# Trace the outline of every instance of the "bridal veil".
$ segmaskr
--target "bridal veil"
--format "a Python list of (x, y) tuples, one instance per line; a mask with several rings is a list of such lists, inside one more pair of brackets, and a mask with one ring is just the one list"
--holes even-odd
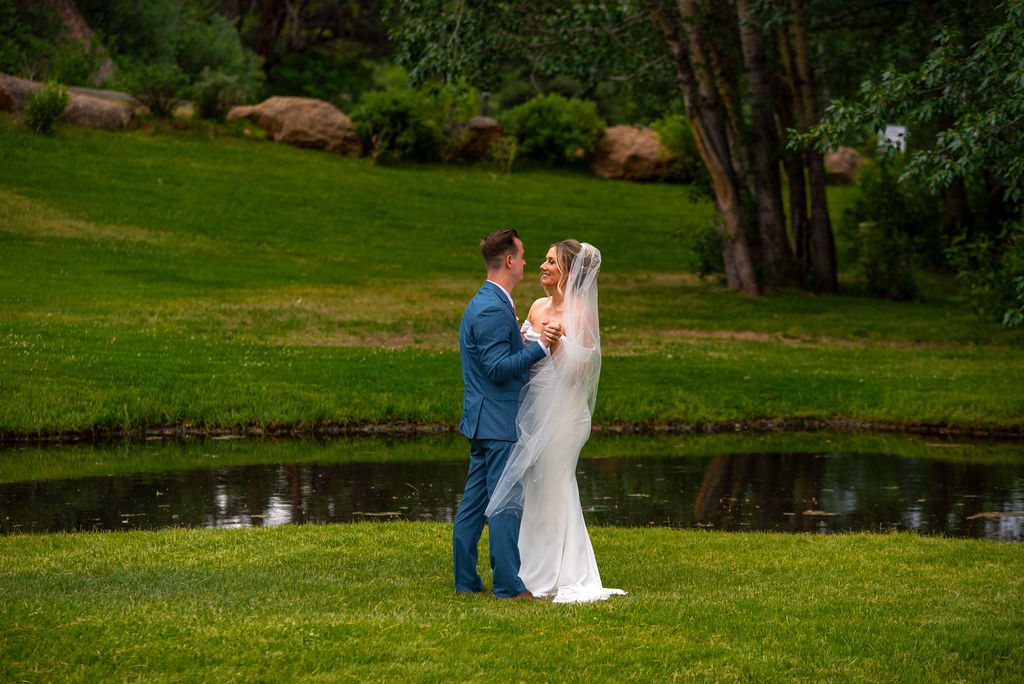
[(486, 510), (488, 516), (505, 511), (522, 512), (524, 501), (524, 485), (531, 474), (531, 468), (540, 456), (548, 451), (556, 438), (560, 443), (569, 432), (582, 438), (577, 447), (581, 448), (590, 434), (590, 422), (595, 405), (601, 367), (601, 358), (597, 279), (601, 263), (601, 253), (589, 243), (582, 243), (581, 250), (573, 260), (565, 287), (563, 314), (563, 337), (554, 354), (534, 366), (535, 371), (522, 393), (517, 422), (518, 441), (511, 453)]

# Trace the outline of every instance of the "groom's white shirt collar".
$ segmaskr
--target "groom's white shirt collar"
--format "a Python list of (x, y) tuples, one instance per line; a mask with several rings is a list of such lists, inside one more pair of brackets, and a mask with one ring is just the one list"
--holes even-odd
[(510, 305), (513, 309), (515, 311), (514, 301), (510, 293), (504, 288), (499, 284), (493, 280), (487, 279), (486, 283), (487, 282), (491, 283), (498, 287), (505, 295), (508, 300)]
[[(488, 279), (485, 281), (491, 283), (500, 289), (505, 295), (508, 300), (510, 305), (515, 313), (515, 306), (511, 294), (495, 281)], [(546, 355), (550, 355), (550, 351), (547, 346), (542, 340), (538, 340), (539, 345), (540, 344)]]

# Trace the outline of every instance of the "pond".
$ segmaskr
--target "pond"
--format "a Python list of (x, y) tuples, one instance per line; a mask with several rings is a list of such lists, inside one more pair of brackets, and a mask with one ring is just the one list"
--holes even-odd
[[(805, 533), (908, 530), (928, 534), (1024, 542), (1024, 444), (968, 442), (909, 437), (809, 433), (801, 434), (682, 436), (662, 437), (595, 435), (585, 449), (577, 473), (587, 524)], [(454, 435), (404, 439), (362, 438), (325, 441), (255, 441), (202, 440), (6, 449), (0, 452), (0, 526), (1, 533), (151, 529), (178, 526), (213, 528), (381, 520), (452, 521), (466, 476), (466, 441)]]

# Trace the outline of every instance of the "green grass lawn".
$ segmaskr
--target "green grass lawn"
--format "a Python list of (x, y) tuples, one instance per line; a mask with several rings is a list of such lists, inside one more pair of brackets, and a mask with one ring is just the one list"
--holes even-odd
[(7, 681), (293, 681), (670, 681), (675, 680), (1017, 682), (1024, 665), (1024, 546), (986, 541), (946, 540), (909, 535), (820, 535), (735, 534), (655, 529), (595, 528), (591, 534), (605, 585), (627, 589), (629, 595), (590, 605), (564, 606), (542, 601), (500, 601), (487, 596), (455, 596), (451, 584), (450, 525), (435, 523), (359, 524), (214, 531), (172, 530), (149, 532), (0, 537), (0, 679)]
[[(851, 274), (843, 273), (843, 294), (829, 298), (785, 290), (754, 300), (686, 273), (691, 237), (714, 213), (680, 186), (605, 181), (581, 173), (530, 171), (507, 176), (458, 165), (386, 167), (244, 137), (231, 127), (114, 134), (62, 126), (52, 138), (35, 136), (0, 113), (0, 432), (9, 438), (54, 431), (118, 431), (163, 425), (283, 427), (326, 420), (343, 425), (456, 422), (462, 402), (456, 333), (462, 309), (482, 278), (476, 243), (489, 230), (514, 225), (525, 239), (528, 260), (538, 263), (548, 244), (571, 235), (603, 249), (602, 320), (605, 359), (595, 422), (607, 431), (621, 424), (695, 423), (807, 417), (1019, 430), (1024, 422), (1024, 334), (976, 320), (956, 297), (948, 277), (928, 275), (923, 302), (885, 302), (859, 297)], [(585, 607), (452, 595), (449, 524), (391, 523), (252, 529), (0, 536), (0, 681), (367, 681), (615, 681), (632, 680), (1017, 681), (1024, 666), (1024, 545), (903, 535), (796, 536), (596, 527), (591, 533), (605, 584), (629, 590), (629, 596)], [(148, 442), (131, 455), (81, 450), (9, 449), (0, 465), (0, 482), (195, 467), (195, 451)], [(858, 450), (935, 457), (935, 446), (906, 436), (798, 434), (764, 435), (772, 450)], [(762, 448), (747, 435), (679, 436), (668, 442), (630, 436), (631, 452), (728, 453)], [(303, 443), (244, 442), (222, 449), (227, 464), (322, 458)], [(431, 444), (363, 439), (346, 459), (433, 459)], [(1017, 446), (954, 449), (943, 443), (942, 458), (1020, 460)], [(617, 436), (593, 438), (584, 455), (617, 453)], [(543, 292), (530, 276), (515, 292), (521, 308)], [(836, 211), (855, 194), (847, 187), (831, 195)], [(433, 438), (462, 453), (465, 444), (442, 434)]]
[[(608, 181), (580, 173), (533, 170), (507, 176), (476, 167), (445, 165), (390, 167), (248, 138), (227, 127), (169, 133), (151, 129), (119, 134), (64, 127), (53, 137), (38, 136), (2, 117), (0, 124), (0, 243), (4, 286), (0, 293), (0, 431), (9, 437), (57, 431), (119, 431), (165, 424), (286, 426), (320, 420), (346, 425), (403, 422), (454, 424), (462, 402), (456, 344), (459, 316), (483, 277), (476, 242), (491, 229), (515, 225), (526, 241), (528, 260), (538, 262), (549, 243), (571, 235), (603, 249), (602, 321), (605, 362), (596, 418), (598, 424), (718, 422), (800, 417), (1020, 430), (1024, 413), (1024, 334), (974, 319), (945, 278), (928, 276), (928, 299), (916, 302), (887, 302), (860, 297), (847, 274), (842, 295), (824, 298), (787, 290), (754, 300), (686, 273), (692, 233), (713, 218), (712, 206), (679, 186)], [(522, 308), (543, 292), (530, 274), (515, 292)], [(849, 201), (852, 190), (844, 187), (833, 194), (835, 208)]]

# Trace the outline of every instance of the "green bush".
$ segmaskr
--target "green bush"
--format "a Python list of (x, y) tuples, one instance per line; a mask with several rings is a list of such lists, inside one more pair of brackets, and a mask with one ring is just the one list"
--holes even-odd
[(263, 80), (260, 59), (250, 50), (244, 48), (236, 28), (218, 12), (204, 11), (194, 3), (177, 0), (148, 0), (142, 3), (131, 0), (78, 0), (78, 6), (91, 26), (111, 38), (110, 45), (114, 58), (124, 73), (124, 87), (159, 116), (168, 116), (179, 101), (193, 94), (193, 86), (200, 99), (199, 108), (217, 119), (228, 102), (258, 96)]
[(202, 71), (200, 79), (193, 85), (192, 91), (195, 102), (194, 116), (205, 119), (223, 121), (232, 107), (245, 101), (248, 95), (248, 90), (243, 83), (241, 76), (207, 68)]
[(64, 84), (77, 85), (88, 85), (107, 57), (98, 37), (93, 35), (86, 46), (76, 40), (62, 39), (64, 28), (59, 16), (52, 3), (28, 2), (21, 0), (0, 0), (0, 71), (39, 81), (52, 79)]
[(125, 72), (124, 79), (128, 92), (149, 109), (153, 115), (163, 118), (169, 117), (175, 108), (188, 93), (188, 79), (185, 73), (176, 63), (170, 62), (143, 64)]
[(517, 144), (516, 140), (513, 136), (503, 135), (492, 143), (488, 152), (490, 156), (491, 163), (507, 175), (511, 174), (517, 155)]
[(373, 160), (383, 162), (406, 160), (413, 161), (429, 161), (438, 159), (440, 146), (444, 138), (440, 123), (441, 113), (432, 99), (422, 92), (403, 87), (394, 87), (387, 90), (366, 93), (352, 115), (353, 122), (357, 130), (370, 149)]
[(551, 163), (573, 163), (583, 161), (592, 155), (605, 129), (605, 123), (598, 117), (595, 103), (577, 99), (569, 99), (557, 94), (543, 94), (505, 112), (499, 119), (505, 128), (506, 133), (517, 138), (519, 155)]
[(857, 265), (871, 294), (890, 299), (911, 299), (919, 294), (913, 272), (931, 245), (941, 240), (943, 220), (940, 200), (923, 186), (908, 180), (899, 181), (903, 161), (883, 159), (863, 166), (860, 183), (861, 194), (851, 207), (844, 212), (839, 224), (839, 233), (850, 257)]
[(52, 58), (52, 65), (51, 70), (54, 78), (63, 83), (75, 85), (90, 85), (93, 78), (97, 73), (108, 56), (98, 37), (94, 33), (90, 38), (87, 46), (75, 41), (67, 41), (59, 43)]
[(266, 85), (266, 94), (272, 95), (305, 96), (328, 101), (340, 106), (344, 103), (359, 99), (363, 93), (373, 88), (373, 73), (363, 61), (351, 61), (340, 63), (328, 56), (305, 52), (296, 52), (285, 55), (270, 68)]
[(956, 237), (945, 251), (951, 263), (956, 269), (958, 279), (964, 285), (968, 300), (975, 312), (984, 317), (1000, 319), (1006, 327), (1024, 327), (1024, 221), (1004, 225), (995, 235), (980, 235), (972, 239), (965, 234)]
[(693, 234), (690, 255), (687, 265), (690, 271), (695, 273), (701, 277), (714, 274), (721, 274), (725, 272), (724, 262), (722, 252), (722, 240), (717, 220), (712, 220), (705, 223)]
[(676, 114), (667, 116), (655, 122), (652, 127), (657, 131), (661, 143), (673, 153), (676, 158), (669, 172), (669, 179), (683, 183), (704, 183), (710, 186), (710, 178), (705, 165), (699, 153), (690, 122), (684, 116)]
[(54, 81), (50, 81), (40, 90), (33, 91), (27, 95), (25, 106), (25, 112), (26, 122), (31, 129), (40, 133), (47, 134), (52, 134), (54, 124), (66, 108), (70, 100), (67, 90)]

